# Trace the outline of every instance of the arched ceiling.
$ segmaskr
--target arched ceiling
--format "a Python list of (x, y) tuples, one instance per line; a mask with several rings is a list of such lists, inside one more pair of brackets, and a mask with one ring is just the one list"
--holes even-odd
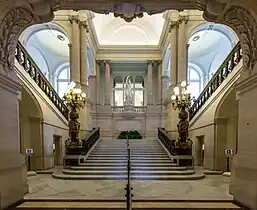
[(189, 40), (190, 47), (189, 48), (189, 56), (196, 57), (200, 57), (205, 56), (212, 53), (217, 51), (221, 45), (226, 44), (224, 43), (229, 43), (230, 41), (225, 35), (217, 31), (212, 31), (214, 30), (209, 31), (203, 30), (204, 31), (200, 31), (194, 34)]
[(69, 45), (69, 40), (65, 34), (59, 31), (55, 30), (47, 29), (49, 30), (42, 30), (34, 34), (39, 42), (46, 48), (50, 51), (58, 56), (65, 57), (67, 57), (69, 54), (69, 50), (68, 43)]
[(98, 41), (100, 45), (158, 45), (163, 28), (165, 20), (163, 17), (163, 13), (159, 14), (151, 15), (151, 16), (145, 13), (142, 18), (138, 18), (129, 23), (120, 18), (115, 18), (113, 14), (106, 15), (94, 13), (93, 23), (96, 33)]

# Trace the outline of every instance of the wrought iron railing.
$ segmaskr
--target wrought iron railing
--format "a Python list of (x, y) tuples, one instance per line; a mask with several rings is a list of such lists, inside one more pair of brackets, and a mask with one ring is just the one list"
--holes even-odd
[(126, 198), (126, 210), (132, 210), (132, 199), (133, 195), (132, 192), (133, 188), (131, 186), (131, 152), (129, 142), (129, 138), (127, 135), (127, 141), (126, 145), (127, 149), (127, 183), (125, 188), (126, 192), (125, 196)]
[[(133, 109), (134, 112), (138, 113), (142, 113), (146, 112), (146, 107), (144, 106), (134, 106)], [(124, 112), (124, 106), (112, 106), (112, 112), (116, 113), (120, 113)]]
[(242, 49), (240, 43), (238, 42), (231, 52), (227, 57), (213, 76), (199, 96), (194, 102), (192, 106), (190, 107), (189, 112), (189, 120), (191, 120), (206, 102), (223, 82), (228, 76), (235, 68), (238, 65), (242, 58)]
[(176, 140), (171, 139), (170, 137), (166, 132), (164, 128), (158, 128), (158, 137), (159, 139), (171, 155), (175, 155), (176, 154), (176, 150), (175, 145)]
[(64, 117), (68, 120), (68, 109), (67, 107), (52, 86), (45, 76), (44, 76), (39, 68), (35, 62), (24, 47), (22, 45), (20, 42), (18, 42), (15, 53), (15, 56), (20, 65), (22, 65), (24, 69), (40, 88), (47, 96), (61, 113), (62, 113)]

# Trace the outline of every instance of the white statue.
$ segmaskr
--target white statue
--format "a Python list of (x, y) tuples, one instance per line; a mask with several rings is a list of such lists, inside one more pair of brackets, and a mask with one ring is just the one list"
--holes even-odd
[(126, 79), (125, 96), (125, 100), (124, 104), (127, 105), (128, 105), (132, 106), (133, 104), (133, 98), (132, 83), (129, 75)]

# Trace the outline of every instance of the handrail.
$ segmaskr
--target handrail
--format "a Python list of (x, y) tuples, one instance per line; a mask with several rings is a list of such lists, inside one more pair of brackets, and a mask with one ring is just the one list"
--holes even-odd
[(171, 155), (176, 155), (176, 153), (175, 144), (176, 140), (171, 139), (169, 135), (166, 132), (164, 128), (158, 128), (158, 137), (159, 139), (166, 148)]
[(54, 89), (50, 83), (42, 73), (41, 71), (33, 59), (27, 51), (19, 41), (16, 47), (15, 56), (20, 65), (21, 65), (25, 68), (24, 69), (36, 83), (40, 88), (47, 96), (53, 103), (68, 121), (68, 109), (67, 107)]
[(239, 63), (241, 61), (242, 57), (242, 49), (239, 41), (236, 46), (235, 46), (216, 72), (208, 83), (203, 90), (199, 96), (194, 102), (192, 106), (190, 107), (189, 112), (189, 120), (191, 120), (216, 90), (223, 82)]
[(100, 127), (96, 127), (98, 128), (93, 128), (91, 132), (82, 140), (82, 145), (84, 149), (83, 152), (84, 150), (84, 154), (87, 154), (88, 152), (96, 142), (99, 139), (100, 135)]
[(126, 195), (126, 210), (132, 210), (132, 200), (133, 194), (130, 192), (134, 189), (131, 186), (131, 152), (130, 148), (128, 134), (127, 136), (127, 140), (126, 145), (128, 154), (127, 159), (128, 157), (127, 164), (127, 183), (125, 188), (126, 192), (125, 197)]

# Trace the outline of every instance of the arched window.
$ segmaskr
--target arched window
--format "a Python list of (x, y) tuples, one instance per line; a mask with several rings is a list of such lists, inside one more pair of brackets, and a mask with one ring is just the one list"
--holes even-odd
[(196, 97), (197, 98), (201, 92), (202, 90), (202, 79), (200, 75), (196, 70), (191, 67), (189, 67), (188, 72), (188, 82), (189, 84), (188, 89), (192, 96), (192, 97)]
[(56, 88), (57, 92), (61, 98), (67, 90), (69, 82), (70, 82), (70, 66), (68, 66), (59, 71), (58, 75), (57, 73), (56, 82)]

